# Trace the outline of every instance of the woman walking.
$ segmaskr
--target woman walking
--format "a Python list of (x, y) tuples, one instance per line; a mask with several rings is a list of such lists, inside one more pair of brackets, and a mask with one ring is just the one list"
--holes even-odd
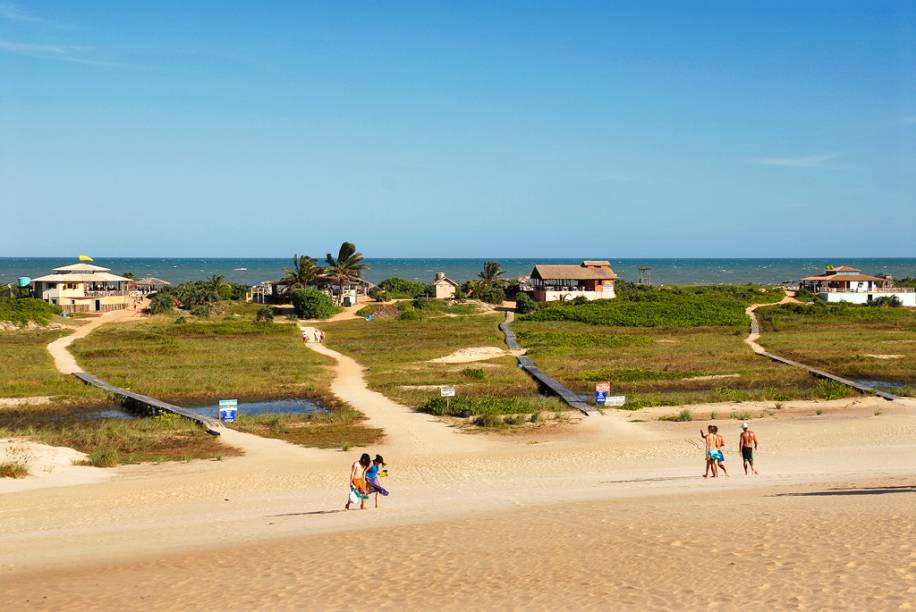
[(377, 510), (380, 506), (379, 495), (388, 496), (389, 492), (379, 483), (380, 470), (386, 465), (382, 456), (377, 454), (371, 465), (366, 472), (367, 494), (375, 494), (375, 507)]
[(366, 472), (372, 462), (369, 454), (364, 453), (358, 461), (354, 462), (351, 468), (350, 485), (350, 491), (348, 500), (345, 506), (345, 510), (349, 510), (351, 505), (358, 501), (360, 505), (360, 510), (365, 509), (365, 501), (368, 497), (366, 485)]

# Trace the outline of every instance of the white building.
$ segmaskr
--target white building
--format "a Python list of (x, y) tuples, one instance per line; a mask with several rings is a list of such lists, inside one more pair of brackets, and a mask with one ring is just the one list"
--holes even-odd
[(591, 261), (587, 260), (578, 265), (535, 265), (528, 282), (533, 300), (544, 302), (570, 300), (580, 296), (588, 300), (611, 299), (616, 298), (615, 287), (617, 276), (607, 261)]
[(889, 276), (873, 276), (862, 274), (861, 270), (846, 266), (827, 266), (823, 274), (802, 278), (799, 285), (800, 289), (804, 289), (816, 294), (822, 299), (828, 302), (845, 302), (857, 304), (867, 304), (879, 298), (895, 296), (904, 306), (916, 307), (916, 288), (897, 288), (893, 286), (893, 279)]
[(66, 313), (75, 313), (104, 312), (125, 309), (130, 301), (128, 286), (130, 279), (110, 273), (110, 269), (85, 263), (79, 263), (53, 269), (55, 273), (33, 279), (31, 284), (33, 295), (61, 308)]
[(437, 299), (452, 299), (454, 298), (459, 287), (458, 283), (450, 279), (442, 272), (437, 272), (433, 284), (433, 297)]

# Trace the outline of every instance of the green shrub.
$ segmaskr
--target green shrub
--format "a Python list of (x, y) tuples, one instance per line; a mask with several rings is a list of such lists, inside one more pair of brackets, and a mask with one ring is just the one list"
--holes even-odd
[(17, 479), (26, 477), (30, 473), (27, 464), (19, 461), (9, 461), (0, 463), (0, 478), (10, 478)]
[(660, 417), (660, 420), (667, 421), (682, 422), (686, 422), (693, 421), (693, 417), (692, 412), (688, 409), (683, 409), (677, 414)]
[(378, 302), (383, 302), (388, 300), (389, 296), (385, 290), (378, 286), (374, 286), (369, 289), (367, 293), (369, 297)]
[(306, 319), (324, 319), (328, 318), (333, 314), (335, 310), (333, 302), (330, 296), (326, 293), (313, 287), (293, 290), (290, 295), (296, 315), (301, 318)]
[(493, 428), (502, 427), (504, 424), (503, 420), (497, 415), (488, 413), (479, 416), (474, 419), (474, 424), (480, 427), (489, 428)]
[(505, 299), (505, 293), (502, 287), (496, 286), (486, 286), (477, 291), (476, 296), (482, 301), (492, 304), (501, 304)]
[(465, 377), (477, 380), (483, 380), (485, 377), (485, 371), (481, 368), (466, 368), (462, 370), (462, 373)]
[(120, 457), (117, 449), (105, 447), (92, 451), (84, 463), (96, 467), (114, 467), (120, 464)]
[(258, 322), (272, 322), (274, 319), (274, 314), (273, 310), (269, 307), (262, 307), (257, 311), (255, 320)]
[(404, 310), (397, 316), (398, 320), (411, 321), (420, 320), (421, 318), (420, 314), (414, 309), (410, 309), (408, 310)]
[(448, 401), (441, 397), (434, 397), (428, 400), (419, 410), (423, 412), (440, 416), (460, 416), (464, 413), (468, 413), (473, 416), (488, 414), (494, 415), (513, 414), (528, 414), (545, 409), (546, 399), (517, 397), (485, 396), (454, 397)]
[(152, 314), (159, 314), (171, 311), (175, 305), (175, 298), (171, 293), (157, 292), (150, 297), (149, 309)]
[(413, 298), (426, 295), (427, 291), (427, 285), (423, 282), (396, 277), (392, 277), (382, 281), (378, 286), (389, 298)]
[(43, 325), (49, 323), (55, 314), (60, 314), (61, 309), (38, 298), (24, 297), (20, 298), (0, 297), (0, 321), (10, 321), (20, 325), (25, 325), (31, 321)]
[(204, 303), (200, 303), (202, 304), (197, 304), (191, 307), (189, 311), (192, 315), (205, 318), (210, 316), (211, 312), (211, 308), (210, 304)]
[(537, 308), (537, 304), (527, 293), (519, 292), (516, 296), (516, 311), (521, 314), (525, 314), (531, 312)]

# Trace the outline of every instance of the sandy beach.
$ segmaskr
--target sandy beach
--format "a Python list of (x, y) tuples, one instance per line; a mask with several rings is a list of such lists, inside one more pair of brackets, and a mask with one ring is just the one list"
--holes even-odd
[(697, 423), (629, 422), (620, 414), (584, 418), (573, 424), (516, 435), (470, 435), (407, 412), (388, 418), (422, 423), (414, 432), (437, 427), (439, 447), (412, 447), (411, 435), (393, 436), (377, 448), (391, 464), (391, 495), (380, 510), (342, 512), (348, 466), (357, 452), (321, 451), (228, 431), (224, 442), (245, 448), (246, 456), (215, 461), (120, 467), (103, 481), (2, 494), (4, 531), (0, 536), (0, 592), (13, 609), (355, 609), (369, 606), (390, 609), (613, 608), (788, 608), (907, 609), (916, 595), (916, 552), (913, 548), (916, 492), (916, 415), (913, 403), (864, 398), (818, 417), (790, 411), (752, 423), (761, 440), (760, 477), (745, 477), (735, 453), (738, 421), (719, 421), (729, 445), (730, 478), (703, 480)]

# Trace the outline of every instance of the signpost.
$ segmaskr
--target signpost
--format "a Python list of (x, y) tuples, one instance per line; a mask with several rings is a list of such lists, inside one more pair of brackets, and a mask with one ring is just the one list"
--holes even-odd
[(440, 396), (446, 398), (447, 406), (447, 410), (449, 409), (450, 399), (451, 397), (455, 397), (456, 393), (454, 386), (444, 386), (440, 388)]
[(604, 405), (610, 391), (610, 383), (596, 383), (595, 388), (595, 403), (598, 405)]
[(626, 402), (626, 396), (606, 396), (604, 404), (606, 406), (623, 406)]
[(226, 400), (219, 400), (219, 420), (226, 423), (230, 423), (235, 422), (237, 414), (237, 399), (230, 399)]

